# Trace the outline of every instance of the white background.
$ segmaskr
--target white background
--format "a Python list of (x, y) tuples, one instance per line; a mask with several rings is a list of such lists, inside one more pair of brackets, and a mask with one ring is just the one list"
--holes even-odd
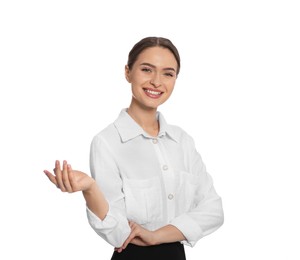
[(300, 84), (300, 16), (299, 1), (282, 0), (222, 1), (164, 1), (160, 0), (144, 1), (68, 1), (64, 0), (40, 1), (10, 1), (0, 1), (0, 123), (1, 181), (0, 190), (1, 210), (0, 233), (1, 241), (0, 259), (110, 259), (113, 249), (90, 228), (86, 218), (84, 201), (81, 194), (66, 194), (58, 191), (43, 174), (44, 169), (52, 170), (55, 159), (67, 159), (74, 168), (89, 172), (89, 146), (93, 136), (117, 117), (121, 109), (129, 105), (131, 93), (130, 88), (123, 76), (128, 53), (134, 43), (146, 36), (161, 36), (170, 38), (179, 49), (182, 59), (182, 67), (173, 96), (160, 109), (170, 123), (179, 125), (192, 135), (207, 167), (213, 177), (216, 189), (223, 199), (225, 215), (225, 223), (219, 230), (199, 241), (193, 249), (185, 248), (188, 260), (211, 259), (251, 260), (256, 259), (300, 259), (299, 244), (300, 197), (299, 184), (300, 126), (299, 122), (300, 102), (299, 90)]

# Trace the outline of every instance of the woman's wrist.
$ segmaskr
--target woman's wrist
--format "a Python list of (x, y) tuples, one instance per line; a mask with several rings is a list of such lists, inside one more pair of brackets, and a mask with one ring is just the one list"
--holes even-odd
[(153, 236), (152, 245), (158, 245), (162, 243), (161, 240), (160, 235), (161, 231), (160, 233), (159, 230), (154, 230), (156, 231), (151, 231), (153, 232)]
[(153, 240), (155, 244), (156, 245), (164, 243), (169, 243), (181, 241), (186, 239), (185, 238), (181, 231), (174, 226), (172, 225), (167, 225), (163, 227), (154, 231), (153, 238)]
[(92, 184), (86, 190), (82, 191), (84, 198), (85, 198), (87, 207), (96, 215), (102, 220), (105, 218), (109, 209), (108, 203), (100, 189), (99, 189), (95, 180), (93, 180)]
[(92, 180), (90, 185), (84, 190), (81, 192), (87, 193), (91, 193), (95, 192), (95, 189), (97, 189), (97, 185), (95, 180), (92, 178), (91, 178)]

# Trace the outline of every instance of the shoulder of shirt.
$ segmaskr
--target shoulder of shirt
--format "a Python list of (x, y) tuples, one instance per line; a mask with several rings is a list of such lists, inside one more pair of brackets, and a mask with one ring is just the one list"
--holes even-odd
[(168, 128), (171, 133), (177, 138), (178, 142), (193, 142), (193, 139), (189, 133), (181, 127), (177, 125), (169, 124), (168, 123)]
[(94, 135), (93, 140), (94, 141), (98, 140), (98, 141), (102, 139), (108, 140), (117, 136), (117, 137), (119, 136), (116, 128), (114, 124), (115, 123), (111, 123), (101, 130), (101, 131)]

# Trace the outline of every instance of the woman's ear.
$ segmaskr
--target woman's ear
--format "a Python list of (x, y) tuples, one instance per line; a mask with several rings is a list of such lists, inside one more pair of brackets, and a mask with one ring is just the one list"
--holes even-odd
[(128, 66), (129, 65), (125, 65), (125, 77), (129, 84), (130, 82), (131, 84), (130, 77), (130, 70)]

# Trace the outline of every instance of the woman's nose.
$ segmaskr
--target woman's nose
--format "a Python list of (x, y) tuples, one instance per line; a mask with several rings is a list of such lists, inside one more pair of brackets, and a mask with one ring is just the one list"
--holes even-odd
[(156, 74), (157, 75), (154, 75), (152, 79), (150, 81), (151, 85), (152, 85), (156, 88), (160, 87), (161, 85), (161, 81), (160, 76)]

